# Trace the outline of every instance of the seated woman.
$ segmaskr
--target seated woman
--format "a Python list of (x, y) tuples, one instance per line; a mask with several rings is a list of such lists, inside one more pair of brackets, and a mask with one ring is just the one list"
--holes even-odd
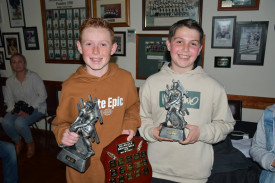
[(7, 106), (7, 113), (4, 117), (2, 124), (2, 126), (7, 135), (15, 142), (15, 146), (17, 155), (19, 155), (23, 145), (21, 138), (22, 135), (27, 145), (27, 157), (30, 158), (35, 154), (35, 147), (33, 139), (29, 125), (34, 123), (46, 113), (47, 108), (46, 101), (47, 95), (45, 87), (43, 81), (38, 74), (27, 69), (26, 66), (27, 64), (26, 59), (23, 55), (19, 54), (14, 54), (11, 58), (10, 62), (12, 70), (14, 71), (14, 74), (8, 78), (6, 82), (6, 86), (4, 92), (4, 100)]

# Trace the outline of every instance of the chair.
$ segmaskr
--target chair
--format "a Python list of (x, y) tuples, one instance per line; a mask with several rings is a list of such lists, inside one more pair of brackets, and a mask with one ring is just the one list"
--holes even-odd
[(228, 103), (232, 113), (233, 117), (236, 121), (242, 121), (242, 101), (240, 100), (228, 100)]

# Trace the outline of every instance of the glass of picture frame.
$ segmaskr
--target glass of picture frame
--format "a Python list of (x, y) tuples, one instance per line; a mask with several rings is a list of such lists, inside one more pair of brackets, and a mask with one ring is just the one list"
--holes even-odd
[(259, 10), (259, 6), (260, 0), (218, 0), (218, 11), (242, 11), (255, 10)]
[(130, 0), (111, 0), (113, 1), (107, 0), (93, 0), (93, 13), (94, 17), (96, 17), (101, 18), (106, 20), (114, 27), (129, 27), (130, 25)]
[(45, 63), (63, 63), (78, 64), (83, 63), (80, 53), (78, 52), (76, 44), (79, 39), (79, 28), (83, 21), (89, 17), (91, 17), (91, 0), (66, 1), (65, 3), (59, 3), (55, 1), (47, 0), (40, 0), (43, 28), (44, 49), (45, 55)]
[(202, 16), (202, 0), (183, 1), (173, 2), (173, 3), (169, 1), (162, 2), (164, 1), (150, 0), (143, 0), (142, 3), (142, 22), (143, 30), (167, 30), (169, 29), (171, 25), (180, 20), (185, 19), (192, 19), (196, 20), (199, 24), (201, 24)]
[(212, 35), (211, 48), (233, 48), (234, 44), (234, 36), (235, 30), (236, 16), (214, 16), (212, 22)]
[(234, 57), (233, 64), (238, 65), (257, 65), (261, 66), (264, 64), (264, 60), (266, 43), (269, 21), (257, 21), (253, 22), (249, 21), (247, 22), (237, 22), (236, 25), (235, 41), (234, 52)]

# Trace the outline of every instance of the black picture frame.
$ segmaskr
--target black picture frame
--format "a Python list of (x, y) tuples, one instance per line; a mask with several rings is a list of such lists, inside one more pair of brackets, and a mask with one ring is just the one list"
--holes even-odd
[[(173, 3), (172, 3), (168, 1), (164, 3), (160, 1), (150, 0), (142, 0), (142, 29), (145, 30), (169, 30), (172, 24), (180, 20), (190, 18), (195, 20), (201, 25), (202, 25), (201, 20), (202, 22), (202, 9), (203, 1), (201, 0), (197, 0)], [(161, 4), (163, 8), (157, 8)]]
[(212, 19), (212, 31), (211, 48), (218, 48), (229, 49), (233, 48), (234, 44), (235, 28), (236, 20), (236, 16), (213, 16)]
[(126, 32), (120, 31), (115, 31), (114, 33), (114, 37), (115, 41), (117, 44), (117, 49), (115, 53), (114, 52), (113, 56), (126, 56)]
[(229, 57), (221, 56), (216, 56), (215, 58), (214, 67), (221, 68), (230, 68), (231, 66), (231, 57), (227, 56)]
[(256, 65), (260, 66), (264, 65), (264, 61), (266, 42), (268, 30), (268, 26), (269, 22), (267, 21), (257, 21), (253, 22), (249, 21), (250, 22), (237, 22), (236, 25), (235, 42), (234, 57), (233, 64), (236, 65)]
[(2, 35), (1, 26), (0, 29), (0, 47), (4, 47)]
[(0, 70), (6, 70), (5, 61), (4, 52), (2, 51), (0, 51)]
[(23, 30), (25, 45), (26, 50), (39, 50), (39, 43), (37, 31), (37, 27), (24, 27)]
[(11, 60), (10, 59), (13, 54), (19, 53), (22, 53), (20, 40), (20, 36), (18, 32), (10, 32), (8, 33), (2, 33), (3, 37), (4, 46), (5, 50), (5, 57), (7, 60)]
[[(146, 79), (151, 75), (158, 72), (165, 62), (170, 62), (171, 58), (170, 57), (170, 53), (167, 49), (166, 44), (166, 40), (168, 39), (168, 35), (166, 34), (136, 34), (136, 79), (146, 80), (144, 79)], [(204, 34), (202, 46), (203, 44), (203, 46), (201, 53), (198, 57), (198, 64), (196, 65), (203, 67), (204, 63), (204, 50), (205, 40), (205, 36)]]
[(6, 0), (8, 10), (10, 26), (12, 28), (20, 27), (24, 27), (25, 25), (24, 9), (23, 4), (23, 0), (19, 0), (15, 1)]
[(248, 0), (244, 1), (234, 0), (229, 1), (227, 0), (218, 0), (218, 11), (246, 11), (255, 10), (259, 10), (259, 6), (260, 0)]

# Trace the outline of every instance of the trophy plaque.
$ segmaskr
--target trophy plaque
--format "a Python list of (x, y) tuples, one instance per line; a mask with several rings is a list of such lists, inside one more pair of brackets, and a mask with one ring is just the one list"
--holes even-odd
[(107, 146), (103, 150), (101, 156), (101, 161), (104, 167), (105, 171), (105, 183), (122, 183), (126, 182), (137, 183), (150, 183), (152, 176), (152, 169), (147, 156), (147, 143), (143, 138), (134, 136), (131, 141), (127, 141), (128, 135), (120, 135)]
[(162, 127), (162, 128), (159, 135), (161, 137), (172, 139), (176, 141), (184, 141), (186, 137), (184, 131), (184, 129), (187, 123), (184, 118), (185, 114), (189, 115), (189, 113), (183, 102), (184, 97), (188, 98), (187, 92), (183, 87), (179, 80), (175, 82), (173, 79), (172, 83), (173, 82), (172, 86), (169, 88), (168, 84), (167, 86), (166, 93), (167, 97), (167, 101), (165, 107), (165, 108), (168, 112), (167, 113), (165, 122), (161, 123)]
[(62, 149), (57, 156), (57, 160), (58, 159), (67, 165), (82, 173), (86, 171), (90, 164), (90, 157), (95, 154), (92, 148), (91, 142), (89, 140), (90, 137), (92, 142), (97, 141), (95, 142), (99, 143), (99, 139), (95, 127), (95, 123), (99, 120), (101, 124), (103, 123), (101, 115), (96, 98), (95, 97), (93, 102), (89, 94), (89, 101), (84, 102), (80, 99), (81, 106), (77, 105), (79, 113), (78, 117), (76, 119), (72, 124), (69, 130), (76, 133), (80, 136), (76, 144), (72, 146), (61, 145)]

